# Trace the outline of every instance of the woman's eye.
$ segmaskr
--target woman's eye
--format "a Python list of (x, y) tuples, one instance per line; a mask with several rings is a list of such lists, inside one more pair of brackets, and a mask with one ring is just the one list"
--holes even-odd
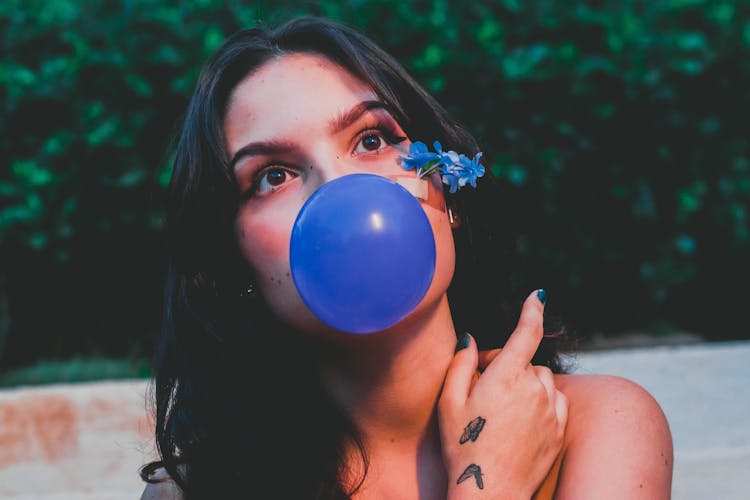
[(359, 141), (355, 150), (355, 153), (364, 153), (377, 151), (384, 148), (389, 142), (384, 138), (382, 133), (371, 132), (363, 136)]
[(265, 171), (260, 177), (257, 186), (257, 191), (261, 193), (271, 191), (283, 184), (285, 182), (295, 177), (295, 174), (284, 168), (276, 167)]

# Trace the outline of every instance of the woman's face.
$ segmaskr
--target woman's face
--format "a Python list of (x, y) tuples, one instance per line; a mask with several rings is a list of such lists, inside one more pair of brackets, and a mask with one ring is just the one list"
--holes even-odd
[[(315, 317), (300, 298), (291, 276), (289, 257), (290, 239), (295, 218), (307, 198), (324, 183), (347, 174), (372, 173), (393, 179), (416, 176), (413, 171), (405, 171), (397, 162), (397, 155), (407, 153), (410, 141), (371, 88), (325, 57), (295, 52), (270, 61), (246, 77), (232, 92), (224, 124), (227, 149), (242, 195), (235, 228), (241, 250), (258, 280), (256, 285), (273, 310), (282, 320), (303, 331), (322, 332), (332, 330)], [(440, 179), (435, 175), (429, 181), (428, 201), (420, 200), (432, 227), (436, 245), (436, 270), (429, 289), (416, 311), (422, 310), (442, 298), (452, 277), (455, 258), (451, 229), (445, 212), (445, 204)]]

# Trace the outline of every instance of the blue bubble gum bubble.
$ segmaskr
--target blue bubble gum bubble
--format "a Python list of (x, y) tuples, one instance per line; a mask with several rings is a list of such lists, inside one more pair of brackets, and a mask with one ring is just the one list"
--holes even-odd
[(433, 233), (427, 216), (416, 198), (400, 185), (384, 177), (370, 174), (353, 174), (338, 178), (323, 185), (306, 201), (295, 220), (290, 243), (290, 262), (293, 279), (303, 301), (320, 320), (338, 330), (356, 334), (372, 333), (389, 328), (408, 316), (421, 301), (428, 289), (434, 275), (436, 255)]

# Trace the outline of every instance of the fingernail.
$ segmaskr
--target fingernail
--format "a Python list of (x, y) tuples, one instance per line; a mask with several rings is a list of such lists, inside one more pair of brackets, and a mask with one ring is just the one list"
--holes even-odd
[(537, 297), (542, 304), (546, 304), (546, 300), (547, 296), (546, 291), (543, 289), (538, 289), (537, 292)]
[(470, 335), (468, 332), (464, 332), (459, 339), (456, 346), (455, 353), (469, 346), (470, 340)]

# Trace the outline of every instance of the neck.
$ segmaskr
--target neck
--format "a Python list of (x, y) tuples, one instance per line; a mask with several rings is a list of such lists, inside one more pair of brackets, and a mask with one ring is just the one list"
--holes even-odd
[(413, 448), (436, 430), (435, 413), (437, 402), (447, 368), (454, 354), (456, 335), (445, 295), (438, 303), (390, 330), (371, 335), (353, 336), (345, 339), (335, 347), (332, 354), (323, 363), (324, 380), (334, 400), (352, 420), (370, 450), (377, 452), (375, 448), (383, 443)]

